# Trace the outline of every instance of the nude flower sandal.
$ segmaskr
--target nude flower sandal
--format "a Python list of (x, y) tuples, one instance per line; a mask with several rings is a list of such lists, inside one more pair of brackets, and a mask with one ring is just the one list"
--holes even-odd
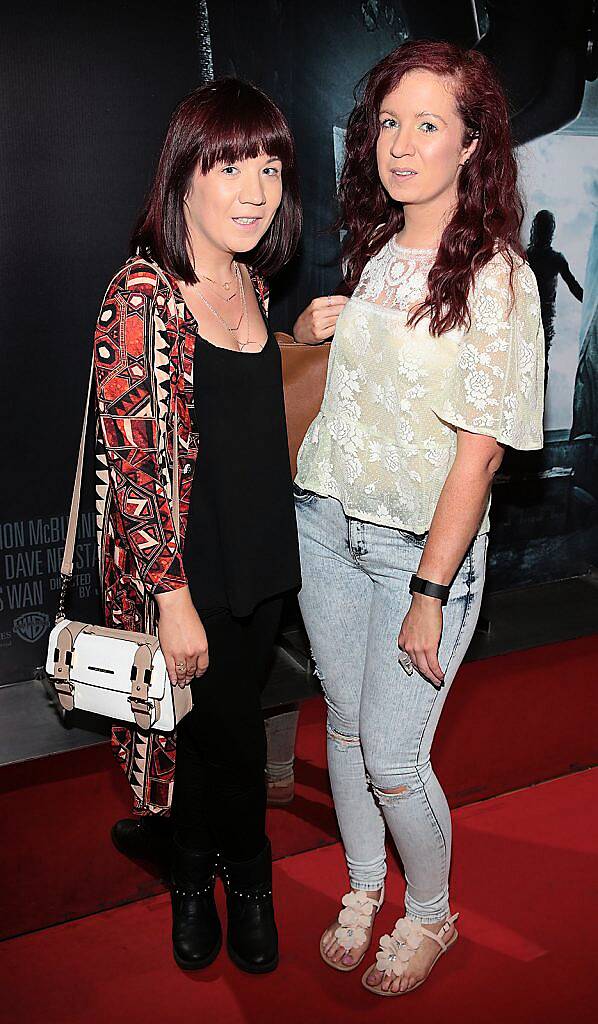
[[(425, 928), (419, 923), (406, 918), (399, 918), (391, 935), (383, 935), (380, 940), (380, 947), (376, 957), (376, 963), (371, 965), (362, 976), (362, 985), (371, 993), (382, 996), (396, 996), (408, 994), (425, 982), (437, 961), (458, 940), (458, 933), (455, 928), (454, 934), (447, 943), (441, 937), (450, 930), (450, 926), (458, 919), (458, 913), (449, 917), (437, 934)], [(371, 971), (375, 968), (381, 973), (393, 976), (393, 980), (403, 976), (413, 955), (421, 945), (424, 936), (433, 939), (440, 947), (424, 978), (403, 992), (381, 989), (381, 983), (373, 987), (366, 982)]]
[[(364, 943), (367, 937), (365, 929), (371, 927), (374, 919), (384, 901), (384, 884), (378, 900), (368, 897), (365, 892), (361, 891), (346, 893), (342, 898), (343, 907), (339, 913), (337, 920), (339, 926), (334, 933), (334, 937), (341, 946), (348, 952)], [(343, 972), (349, 972), (355, 970), (362, 962), (369, 948), (369, 945), (354, 964), (346, 965), (340, 962), (332, 962), (324, 951), (324, 937), (329, 929), (325, 930), (320, 941), (320, 954), (325, 963), (333, 969)]]

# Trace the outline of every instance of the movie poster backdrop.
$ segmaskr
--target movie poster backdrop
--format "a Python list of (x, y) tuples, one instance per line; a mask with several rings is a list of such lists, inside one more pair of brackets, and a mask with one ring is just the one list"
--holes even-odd
[[(330, 230), (345, 129), (357, 82), (382, 55), (412, 38), (443, 38), (484, 50), (498, 65), (511, 101), (526, 203), (523, 240), (538, 280), (549, 348), (544, 449), (538, 453), (508, 453), (494, 488), (488, 590), (496, 590), (586, 573), (596, 561), (598, 530), (598, 90), (589, 41), (595, 32), (584, 0), (546, 6), (538, 0), (455, 0), (450, 4), (421, 0), (251, 0), (183, 2), (169, 7), (153, 2), (31, 3), (4, 16), (1, 78), (6, 146), (2, 149), (2, 331), (3, 499), (0, 514), (0, 684), (31, 677), (44, 658), (45, 641), (56, 609), (58, 581), (96, 312), (108, 279), (125, 257), (129, 231), (148, 184), (170, 112), (189, 89), (217, 75), (236, 74), (258, 83), (285, 110), (297, 141), (306, 226), (297, 258), (272, 285), (272, 317), (274, 329), (289, 330), (298, 314), (315, 296), (332, 293), (339, 279), (339, 235)], [(88, 458), (77, 547), (71, 614), (83, 618), (99, 615), (92, 463)]]

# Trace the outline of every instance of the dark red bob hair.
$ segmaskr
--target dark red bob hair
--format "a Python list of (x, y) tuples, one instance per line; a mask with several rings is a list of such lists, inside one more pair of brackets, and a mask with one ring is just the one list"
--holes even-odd
[(519, 234), (524, 210), (517, 186), (517, 167), (513, 151), (506, 97), (491, 63), (483, 54), (441, 41), (409, 41), (382, 59), (361, 82), (363, 93), (348, 121), (345, 159), (339, 190), (341, 212), (338, 225), (348, 231), (343, 248), (346, 282), (353, 291), (368, 260), (405, 225), (402, 204), (391, 199), (379, 179), (376, 156), (380, 108), (384, 97), (396, 87), (404, 75), (413, 70), (426, 70), (445, 79), (453, 95), (464, 127), (464, 144), (478, 138), (477, 147), (459, 173), (457, 209), (444, 230), (434, 265), (429, 273), (427, 299), (411, 316), (412, 323), (430, 314), (430, 331), (437, 336), (455, 327), (470, 327), (468, 298), (475, 275), (498, 250), (503, 251), (513, 270), (512, 251), (523, 257)]
[(248, 82), (229, 77), (202, 85), (182, 101), (173, 113), (162, 149), (155, 177), (131, 239), (131, 254), (148, 251), (163, 268), (188, 284), (193, 284), (197, 279), (189, 256), (187, 232), (183, 206), (196, 166), (205, 174), (219, 163), (234, 163), (264, 154), (282, 161), (282, 201), (267, 232), (252, 251), (238, 256), (261, 274), (269, 276), (279, 270), (293, 255), (300, 237), (302, 222), (294, 143), (287, 121), (277, 106), (260, 90)]

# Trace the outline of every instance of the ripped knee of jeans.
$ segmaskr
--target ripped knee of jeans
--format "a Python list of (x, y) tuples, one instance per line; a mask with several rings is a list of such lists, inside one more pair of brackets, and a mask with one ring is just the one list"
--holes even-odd
[(424, 789), (432, 773), (430, 759), (419, 763), (399, 762), (398, 766), (391, 768), (387, 765), (368, 768), (368, 781), (377, 800), (381, 806), (390, 806), (408, 798)]
[(360, 744), (360, 739), (358, 735), (352, 735), (341, 732), (333, 728), (328, 722), (327, 727), (327, 734), (329, 739), (333, 742), (336, 749), (343, 751), (347, 750), (352, 747), (359, 746)]
[(391, 806), (409, 797), (413, 791), (409, 786), (403, 785), (391, 790), (385, 790), (372, 786), (373, 791), (377, 799), (378, 803), (382, 806)]
[(409, 780), (405, 780), (400, 784), (396, 786), (386, 785), (382, 786), (374, 782), (370, 776), (369, 781), (372, 790), (380, 806), (391, 806), (394, 804), (410, 797), (414, 791), (414, 787)]

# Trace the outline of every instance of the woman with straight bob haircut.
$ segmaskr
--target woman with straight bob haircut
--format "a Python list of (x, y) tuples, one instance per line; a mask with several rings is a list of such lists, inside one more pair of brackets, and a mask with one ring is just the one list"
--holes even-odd
[[(260, 700), (280, 619), (283, 595), (301, 583), (284, 410), (280, 353), (266, 317), (267, 289), (264, 278), (280, 269), (296, 250), (301, 224), (294, 147), (288, 124), (279, 109), (257, 88), (232, 78), (197, 88), (173, 113), (151, 190), (132, 239), (131, 257), (112, 279), (99, 312), (95, 340), (98, 428), (100, 555), (106, 623), (111, 626), (158, 633), (172, 685), (191, 686), (194, 707), (179, 724), (175, 738), (114, 726), (113, 747), (134, 791), (135, 811), (141, 816), (167, 814), (174, 790), (172, 889), (174, 958), (182, 969), (200, 969), (213, 961), (221, 946), (221, 927), (214, 899), (215, 873), (221, 870), (227, 891), (229, 955), (241, 969), (258, 974), (275, 968), (279, 959), (272, 899), (271, 850), (265, 832), (265, 732)], [(132, 849), (146, 819), (120, 821), (112, 832), (121, 848)], [(179, 478), (178, 530), (172, 503), (174, 472)]]
[(318, 297), (297, 321), (295, 337), (311, 342), (335, 332), (322, 410), (307, 432), (298, 460), (296, 503), (304, 584), (299, 599), (328, 704), (328, 765), (351, 886), (338, 917), (322, 934), (320, 952), (334, 970), (354, 971), (367, 954), (386, 876), (385, 838), (388, 829), (402, 861), (406, 879), (405, 911), (362, 977), (367, 991), (388, 997), (410, 992), (426, 980), (435, 962), (458, 938), (449, 904), (451, 825), (448, 804), (430, 763), (430, 748), (447, 694), (474, 632), (484, 583), (490, 489), (507, 445), (522, 450), (542, 448), (543, 342), (537, 286), (518, 239), (522, 213), (505, 99), (492, 66), (484, 56), (443, 42), (409, 42), (385, 57), (367, 76), (363, 95), (349, 118), (340, 194), (346, 280), (353, 297)]

